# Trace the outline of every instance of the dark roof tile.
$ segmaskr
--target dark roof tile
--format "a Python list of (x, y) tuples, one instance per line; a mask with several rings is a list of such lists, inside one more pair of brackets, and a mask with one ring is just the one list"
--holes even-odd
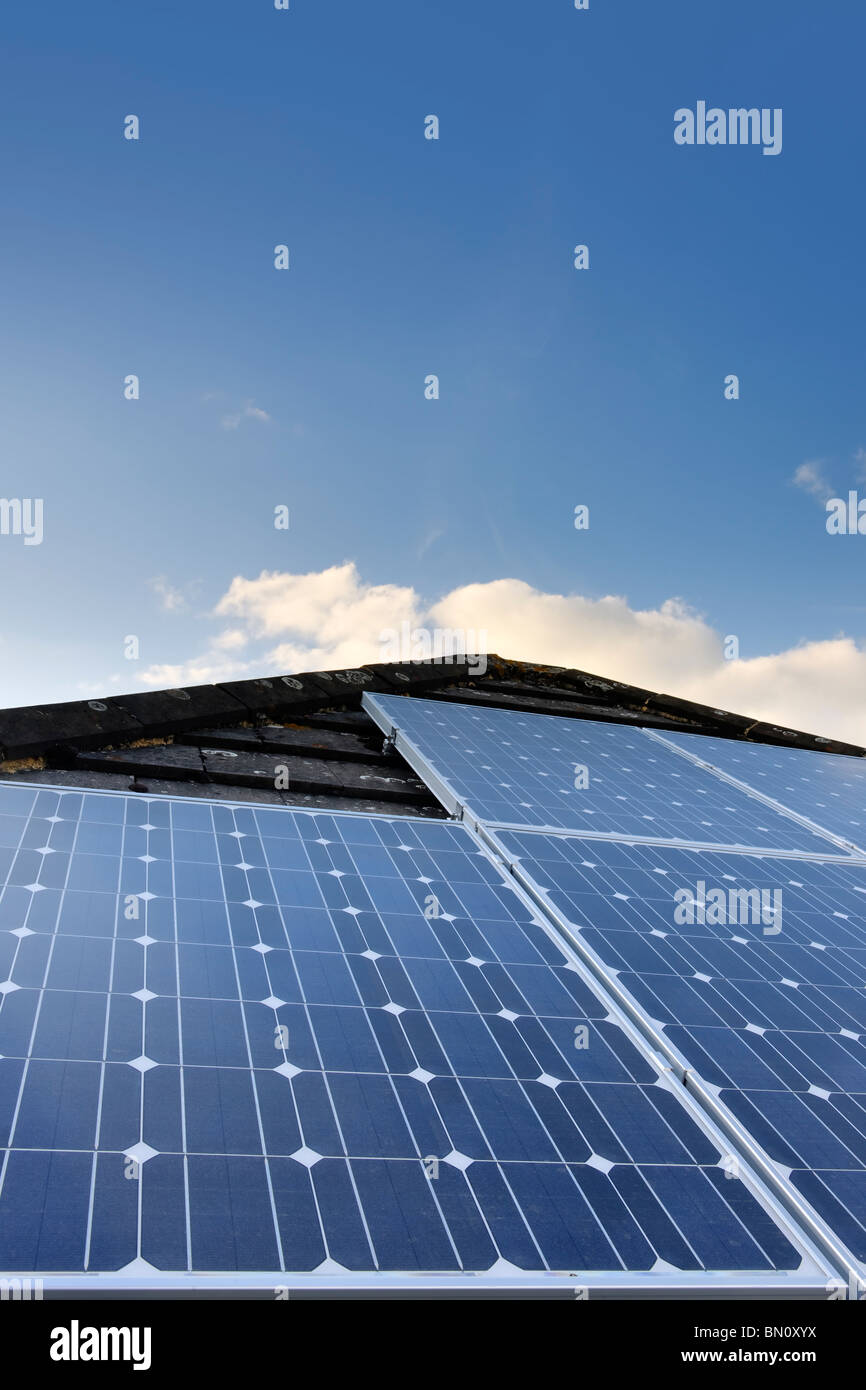
[(115, 740), (123, 742), (142, 736), (143, 724), (117, 700), (105, 699), (14, 708), (0, 712), (0, 746), (3, 761), (42, 755), (53, 747), (66, 744), (79, 747), (99, 747)]
[(159, 735), (199, 726), (211, 722), (240, 723), (248, 717), (248, 712), (242, 703), (225, 690), (213, 684), (193, 687), (144, 692), (117, 697), (116, 704), (145, 726), (149, 734)]
[(322, 705), (322, 688), (311, 676), (304, 674), (299, 676), (289, 675), (222, 683), (217, 688), (241, 703), (250, 715), (263, 715), (275, 717), (309, 713)]
[(361, 695), (364, 691), (384, 693), (392, 693), (393, 686), (382, 680), (372, 669), (363, 667), (312, 673), (309, 678), (317, 685), (330, 700), (360, 705)]

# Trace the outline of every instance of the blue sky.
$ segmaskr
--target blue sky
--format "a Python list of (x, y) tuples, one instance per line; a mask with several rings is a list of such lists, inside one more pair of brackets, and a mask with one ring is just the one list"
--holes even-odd
[[(857, 486), (865, 443), (862, 58), (866, 12), (852, 0), (813, 5), (735, 0), (720, 9), (684, 0), (592, 0), (586, 13), (563, 0), (296, 0), (282, 13), (268, 0), (47, 4), (8, 7), (0, 63), (2, 250), (0, 361), (3, 497), (44, 498), (43, 544), (0, 535), (2, 706), (273, 669), (275, 660), (376, 659), (297, 615), (314, 581), (285, 580), (264, 610), (255, 589), (214, 615), (233, 582), (337, 572), (328, 604), (356, 614), (421, 613), (456, 589), (459, 611), (516, 657), (556, 660), (647, 681), (647, 633), (657, 645), (656, 685), (693, 694), (680, 641), (699, 632), (697, 668), (713, 635), (737, 634), (743, 670), (705, 671), (714, 698), (772, 713), (774, 666), (748, 664), (787, 655), (786, 682), (806, 645), (810, 702), (802, 711), (781, 701), (778, 715), (825, 732), (864, 686), (864, 538), (827, 535), (820, 480), (811, 493), (791, 480), (808, 460), (835, 496)], [(697, 104), (784, 109), (783, 151), (774, 158), (753, 147), (677, 147), (674, 110)], [(534, 651), (532, 602), (511, 630), (503, 613), (529, 596), (578, 596)], [(606, 648), (599, 599), (621, 596), (619, 615), (662, 612), (630, 656), (629, 620), (612, 624)], [(490, 584), (520, 580), (492, 616)], [(572, 268), (574, 244), (590, 246), (590, 270)], [(291, 270), (273, 269), (275, 244), (289, 244)], [(590, 530), (574, 531), (574, 504), (590, 506)], [(127, 114), (140, 116), (141, 140), (122, 138)], [(290, 531), (274, 530), (275, 505), (291, 508)], [(140, 376), (141, 399), (123, 399), (126, 374)], [(740, 400), (723, 399), (726, 374), (739, 375)], [(440, 140), (424, 140), (424, 116), (440, 118)], [(440, 399), (424, 400), (427, 374), (440, 376)], [(124, 660), (123, 641), (138, 636), (140, 660)], [(660, 657), (669, 638), (682, 654), (668, 665)]]

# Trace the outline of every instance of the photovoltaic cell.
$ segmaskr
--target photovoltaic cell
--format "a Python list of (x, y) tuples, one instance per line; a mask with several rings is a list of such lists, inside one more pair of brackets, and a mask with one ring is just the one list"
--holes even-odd
[(663, 739), (712, 765), (823, 827), (866, 849), (866, 759), (799, 749), (747, 743), (698, 735), (664, 732)]
[(635, 835), (706, 843), (826, 852), (829, 841), (699, 768), (635, 728), (536, 714), (529, 714), (397, 696), (365, 694), (365, 708), (377, 711), (400, 730), (477, 819), (490, 824), (511, 824), (628, 836)]
[(546, 893), (551, 908), (569, 923), (686, 1059), (689, 1067), (721, 1092), (719, 1096), (859, 1260), (866, 1254), (866, 862), (838, 860), (834, 863), (590, 841), (564, 836), (501, 831), (497, 835), (507, 854), (517, 860), (520, 877)]
[(802, 1256), (745, 1184), (725, 1177), (720, 1150), (600, 1002), (576, 967), (463, 826), (450, 824), (2, 785), (0, 793), (0, 1267), (8, 1271), (526, 1271), (795, 1270)]

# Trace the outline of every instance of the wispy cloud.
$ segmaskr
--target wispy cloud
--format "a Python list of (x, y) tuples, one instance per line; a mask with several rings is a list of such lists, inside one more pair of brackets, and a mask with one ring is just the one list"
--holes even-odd
[(160, 599), (162, 608), (167, 611), (179, 611), (187, 607), (187, 601), (181, 590), (171, 585), (165, 576), (157, 576), (149, 581), (150, 586)]
[(239, 628), (225, 630), (213, 639), (212, 645), (217, 649), (223, 651), (233, 651), (241, 649), (248, 643), (249, 635)]
[(220, 424), (224, 430), (236, 430), (244, 419), (253, 419), (263, 423), (271, 422), (271, 416), (263, 409), (256, 406), (252, 400), (246, 402), (240, 411), (227, 414), (222, 417)]
[(813, 460), (802, 463), (795, 471), (791, 479), (792, 484), (800, 488), (824, 503), (830, 498), (836, 495), (834, 489), (823, 473), (824, 460)]
[(445, 528), (434, 526), (428, 530), (421, 543), (417, 552), (417, 558), (422, 558), (435, 542), (445, 534)]

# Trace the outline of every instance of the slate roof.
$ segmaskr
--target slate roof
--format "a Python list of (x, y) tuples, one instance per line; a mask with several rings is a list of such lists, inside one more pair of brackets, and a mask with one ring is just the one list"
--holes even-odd
[(445, 811), (399, 755), (383, 747), (383, 735), (360, 707), (364, 690), (635, 725), (866, 757), (864, 748), (781, 727), (576, 670), (509, 660), (488, 654), (483, 675), (477, 658), (366, 665), (358, 669), (305, 673), (0, 711), (0, 778), (62, 786), (216, 798), (326, 809), (442, 817)]

